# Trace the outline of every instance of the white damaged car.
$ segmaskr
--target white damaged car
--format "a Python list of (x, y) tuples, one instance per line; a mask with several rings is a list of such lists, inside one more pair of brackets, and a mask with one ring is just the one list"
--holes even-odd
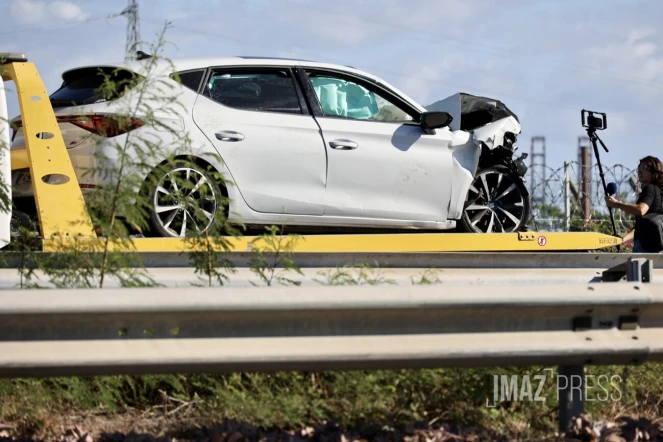
[[(202, 232), (221, 211), (220, 198), (227, 196), (230, 202), (226, 212), (231, 222), (241, 222), (248, 226), (283, 225), (299, 228), (386, 229), (449, 230), (458, 226), (469, 232), (509, 232), (523, 229), (528, 216), (529, 200), (520, 179), (524, 163), (512, 160), (515, 138), (521, 130), (517, 118), (499, 102), (459, 94), (426, 109), (381, 79), (351, 67), (309, 61), (248, 57), (159, 60), (153, 74), (170, 83), (181, 107), (176, 114), (164, 114), (162, 123), (177, 129), (171, 133), (142, 121), (139, 113), (130, 129), (160, 138), (166, 148), (153, 160), (154, 170), (172, 155), (179, 155), (180, 163), (171, 170), (160, 170), (154, 186), (146, 189), (150, 199), (152, 236), (183, 237), (191, 226)], [(108, 130), (107, 117), (127, 107), (131, 94), (121, 94), (109, 100), (100, 100), (101, 72), (127, 77), (142, 75), (147, 59), (82, 67), (63, 72), (63, 84), (50, 98), (83, 192), (93, 192), (99, 177), (84, 175), (95, 149), (109, 149), (131, 133)], [(29, 170), (13, 171), (13, 189), (16, 207), (32, 213), (34, 201)], [(208, 224), (194, 220), (187, 204), (173, 204), (173, 195), (177, 201), (194, 201), (207, 212)], [(175, 150), (176, 140), (167, 137), (189, 136), (192, 150), (184, 153)], [(191, 180), (194, 190), (186, 193), (172, 183), (174, 174)], [(19, 117), (11, 148), (24, 147)], [(210, 167), (234, 184), (226, 186), (210, 177)], [(206, 157), (209, 152), (221, 158)], [(182, 83), (173, 79), (176, 72)]]

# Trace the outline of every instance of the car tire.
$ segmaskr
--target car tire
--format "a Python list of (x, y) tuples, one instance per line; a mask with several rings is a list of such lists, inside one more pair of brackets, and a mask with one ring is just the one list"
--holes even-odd
[(211, 170), (207, 170), (192, 162), (179, 160), (166, 168), (160, 167), (152, 173), (151, 185), (148, 191), (150, 223), (153, 235), (163, 237), (189, 237), (196, 233), (203, 233), (211, 228), (219, 215), (224, 208), (222, 191)]
[(20, 233), (19, 228), (22, 227), (28, 230), (33, 231), (35, 230), (35, 226), (29, 216), (25, 213), (21, 211), (14, 209), (12, 212), (10, 224), (10, 237), (15, 238), (20, 237)]
[(499, 167), (492, 167), (484, 169), (480, 169), (477, 173), (468, 192), (460, 224), (460, 230), (469, 233), (505, 233), (518, 232), (524, 230), (529, 219), (530, 211), (529, 195), (521, 178), (505, 168)]

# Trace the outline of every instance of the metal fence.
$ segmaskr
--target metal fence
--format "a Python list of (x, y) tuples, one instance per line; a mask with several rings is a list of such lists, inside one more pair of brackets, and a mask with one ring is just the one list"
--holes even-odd
[[(584, 187), (581, 181), (581, 165), (576, 161), (572, 161), (557, 169), (549, 167), (530, 169), (526, 176), (528, 188), (532, 196), (536, 195), (532, 202), (532, 219), (530, 224), (535, 231), (556, 231), (585, 230), (604, 223), (610, 224), (610, 216), (605, 201), (605, 196), (598, 166), (594, 165), (585, 173), (588, 182)], [(606, 184), (614, 181), (617, 186), (617, 197), (620, 201), (634, 203), (639, 193), (636, 169), (617, 164), (612, 166), (602, 165)], [(613, 210), (617, 230), (623, 233), (632, 227), (633, 217), (618, 210)], [(585, 213), (583, 201), (585, 197), (588, 201), (585, 206), (589, 211)], [(583, 187), (588, 191), (583, 193)]]

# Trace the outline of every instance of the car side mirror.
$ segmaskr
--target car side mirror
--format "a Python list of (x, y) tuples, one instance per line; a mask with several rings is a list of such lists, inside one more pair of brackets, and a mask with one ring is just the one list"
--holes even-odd
[(420, 123), (423, 129), (428, 133), (435, 133), (434, 129), (446, 127), (452, 122), (453, 118), (449, 113), (445, 112), (424, 112), (421, 116)]

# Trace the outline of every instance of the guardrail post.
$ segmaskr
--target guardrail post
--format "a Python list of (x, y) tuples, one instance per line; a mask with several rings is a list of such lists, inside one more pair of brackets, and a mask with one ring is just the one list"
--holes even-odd
[(625, 275), (628, 282), (643, 282), (648, 283), (652, 281), (653, 271), (653, 261), (645, 258), (629, 258), (629, 260), (623, 263), (604, 271), (602, 275), (602, 280), (611, 282), (621, 280)]
[(638, 268), (639, 274), (637, 275), (632, 275), (632, 279), (629, 279), (629, 275), (627, 273), (627, 281), (638, 281), (648, 283), (652, 282), (653, 272), (653, 261), (643, 258), (637, 258), (632, 261), (638, 261), (639, 265), (632, 266)]
[[(560, 433), (566, 433), (574, 417), (578, 417), (585, 412), (585, 389), (584, 365), (573, 365), (569, 366), (560, 366), (557, 382), (559, 405), (559, 427)], [(652, 282), (653, 272), (653, 261), (645, 258), (629, 258), (629, 260), (602, 272), (602, 281), (618, 281), (625, 277), (628, 282), (641, 282), (648, 283)]]
[(579, 416), (585, 412), (585, 390), (584, 365), (571, 365), (567, 366), (560, 366), (557, 381), (559, 404), (559, 432), (563, 433), (567, 432), (573, 418)]

